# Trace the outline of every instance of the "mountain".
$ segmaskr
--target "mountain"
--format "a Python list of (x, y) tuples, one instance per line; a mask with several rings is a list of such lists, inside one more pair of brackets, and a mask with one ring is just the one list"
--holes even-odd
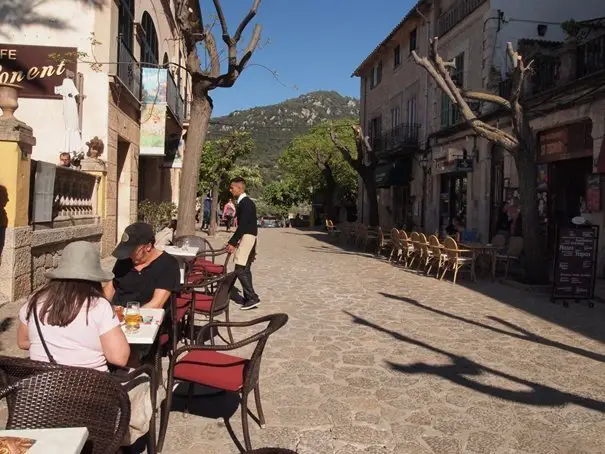
[(226, 116), (213, 118), (210, 125), (210, 139), (228, 135), (233, 129), (249, 132), (256, 144), (256, 150), (240, 162), (246, 165), (258, 165), (261, 169), (266, 182), (270, 182), (278, 176), (277, 163), (283, 151), (295, 136), (304, 134), (313, 126), (325, 120), (336, 120), (349, 117), (359, 118), (359, 100), (349, 97), (345, 97), (334, 91), (316, 91), (273, 105), (257, 107), (246, 110), (235, 111)]

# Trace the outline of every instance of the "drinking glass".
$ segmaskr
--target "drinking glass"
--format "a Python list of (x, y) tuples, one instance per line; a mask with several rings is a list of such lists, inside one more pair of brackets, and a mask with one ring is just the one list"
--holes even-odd
[(130, 333), (136, 333), (140, 328), (141, 317), (140, 312), (140, 302), (128, 302), (126, 307), (124, 320), (125, 320), (126, 331)]

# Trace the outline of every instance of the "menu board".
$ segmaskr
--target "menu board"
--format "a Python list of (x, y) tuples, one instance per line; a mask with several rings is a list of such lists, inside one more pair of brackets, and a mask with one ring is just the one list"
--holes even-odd
[(596, 270), (598, 239), (598, 226), (560, 226), (557, 230), (557, 236), (555, 256), (555, 264), (552, 295), (553, 299), (593, 299), (596, 274)]

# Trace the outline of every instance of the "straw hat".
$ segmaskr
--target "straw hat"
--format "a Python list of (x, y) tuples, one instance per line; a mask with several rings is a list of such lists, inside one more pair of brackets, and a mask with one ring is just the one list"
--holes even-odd
[(97, 282), (106, 282), (111, 280), (115, 277), (113, 273), (104, 271), (101, 266), (98, 247), (93, 243), (82, 241), (77, 241), (69, 244), (64, 249), (60, 260), (59, 265), (56, 269), (45, 274), (46, 279), (66, 279), (81, 280)]

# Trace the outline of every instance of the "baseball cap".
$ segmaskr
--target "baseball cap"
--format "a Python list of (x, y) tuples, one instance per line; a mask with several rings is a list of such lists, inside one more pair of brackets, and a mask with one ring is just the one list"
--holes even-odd
[(141, 222), (137, 222), (126, 227), (120, 242), (111, 254), (118, 259), (121, 260), (129, 258), (130, 256), (138, 246), (151, 243), (154, 243), (155, 235), (152, 226), (146, 223)]

